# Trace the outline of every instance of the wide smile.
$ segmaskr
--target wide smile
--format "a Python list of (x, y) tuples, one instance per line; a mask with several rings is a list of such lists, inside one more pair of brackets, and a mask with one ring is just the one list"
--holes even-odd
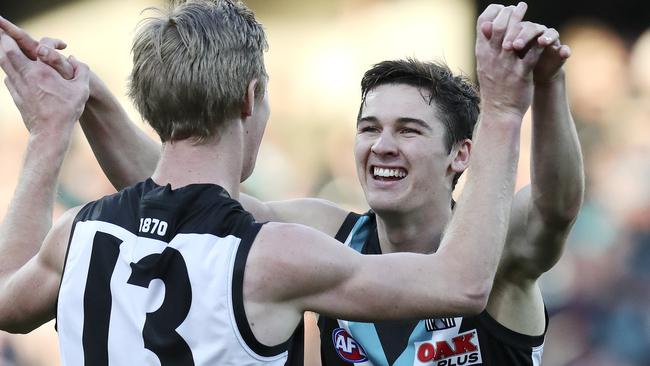
[(399, 167), (381, 167), (372, 165), (370, 168), (370, 172), (372, 175), (373, 179), (381, 181), (398, 181), (403, 179), (408, 176), (408, 172), (406, 169)]

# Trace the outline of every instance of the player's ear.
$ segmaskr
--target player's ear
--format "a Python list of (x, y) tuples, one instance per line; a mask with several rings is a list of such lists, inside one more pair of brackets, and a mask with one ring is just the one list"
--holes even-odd
[(466, 170), (469, 165), (469, 161), (471, 153), (472, 145), (472, 141), (469, 139), (464, 139), (454, 145), (450, 154), (451, 160), (450, 165), (450, 169), (456, 173), (460, 173)]
[(249, 83), (246, 89), (246, 93), (243, 100), (242, 106), (241, 117), (244, 118), (250, 117), (253, 113), (255, 106), (255, 91), (258, 83), (258, 79), (252, 79)]

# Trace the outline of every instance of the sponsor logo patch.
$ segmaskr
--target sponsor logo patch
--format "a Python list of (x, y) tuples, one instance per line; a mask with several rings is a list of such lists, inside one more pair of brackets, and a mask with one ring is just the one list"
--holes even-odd
[(414, 366), (465, 366), (481, 364), (482, 362), (480, 347), (476, 330), (472, 330), (444, 340), (420, 342), (415, 343), (416, 354)]
[(336, 352), (343, 360), (354, 363), (366, 362), (368, 359), (364, 350), (352, 336), (343, 328), (336, 328), (332, 334), (332, 339)]

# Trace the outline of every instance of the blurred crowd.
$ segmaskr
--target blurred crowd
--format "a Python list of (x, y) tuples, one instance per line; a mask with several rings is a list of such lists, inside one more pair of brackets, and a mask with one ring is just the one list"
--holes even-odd
[(548, 365), (586, 366), (617, 365), (650, 365), (650, 72), (650, 29), (639, 38), (631, 41), (620, 38), (615, 32), (600, 24), (584, 22), (572, 25), (563, 31), (564, 40), (570, 44), (574, 53), (567, 68), (572, 110), (577, 124), (584, 155), (587, 186), (584, 205), (568, 242), (567, 251), (555, 269), (545, 277), (544, 287), (547, 304), (552, 317), (545, 360)]

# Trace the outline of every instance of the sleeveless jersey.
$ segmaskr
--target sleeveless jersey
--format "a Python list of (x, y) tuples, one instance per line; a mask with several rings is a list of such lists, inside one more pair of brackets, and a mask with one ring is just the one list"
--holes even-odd
[[(478, 316), (429, 319), (406, 321), (387, 321), (368, 323), (332, 319), (321, 315), (318, 322), (321, 336), (321, 358), (323, 366), (467, 366), (471, 365), (496, 366), (540, 366), (543, 349), (544, 336), (529, 336), (520, 334), (505, 328), (485, 311)], [(381, 254), (374, 212), (370, 211), (366, 215), (349, 214), (339, 231), (336, 238), (360, 253), (367, 254)]]
[(242, 289), (245, 264), (251, 245), (261, 227), (223, 188), (210, 184), (196, 184), (172, 190), (170, 186), (161, 187), (149, 179), (115, 194), (90, 203), (80, 211), (74, 221), (66, 256), (57, 305), (57, 327), (63, 365), (75, 366), (144, 365), (172, 366), (177, 365), (283, 365), (287, 357), (286, 344), (268, 347), (256, 341), (244, 312)]

